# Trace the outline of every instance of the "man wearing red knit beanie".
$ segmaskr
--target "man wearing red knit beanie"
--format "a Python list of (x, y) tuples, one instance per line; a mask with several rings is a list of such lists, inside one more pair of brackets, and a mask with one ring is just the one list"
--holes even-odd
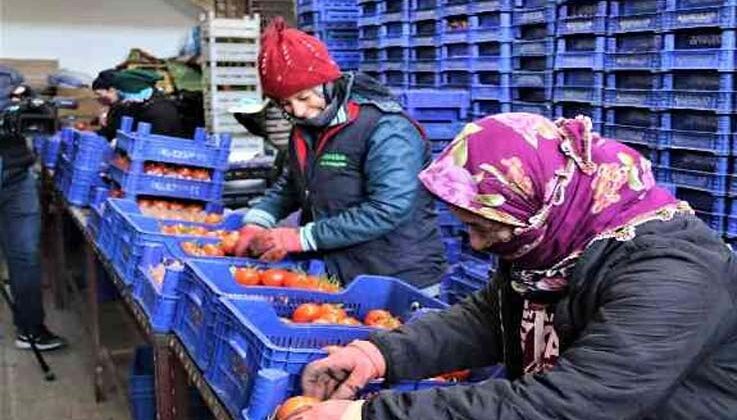
[[(345, 283), (362, 274), (394, 276), (424, 289), (436, 286), (445, 268), (444, 251), (437, 226), (433, 200), (416, 177), (432, 156), (419, 126), (407, 117), (389, 90), (363, 73), (342, 73), (321, 41), (296, 29), (287, 27), (281, 18), (276, 18), (262, 36), (258, 67), (264, 94), (281, 107), (287, 118), (295, 125), (290, 137), (288, 170), (263, 199), (246, 213), (237, 253), (256, 255), (267, 261), (279, 260), (290, 254), (323, 257), (329, 274), (337, 277)], [(297, 228), (275, 228), (279, 221), (298, 209), (302, 210), (301, 226)]]

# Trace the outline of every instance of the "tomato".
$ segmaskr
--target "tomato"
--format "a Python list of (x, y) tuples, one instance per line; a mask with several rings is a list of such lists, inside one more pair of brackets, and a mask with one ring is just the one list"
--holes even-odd
[(374, 309), (368, 312), (364, 319), (364, 324), (369, 326), (373, 326), (385, 319), (392, 318), (392, 314), (385, 310)]
[(437, 379), (449, 381), (463, 381), (468, 379), (471, 373), (469, 369), (464, 370), (459, 370), (443, 374), (436, 377), (433, 379)]
[(235, 281), (239, 284), (245, 286), (255, 286), (260, 284), (260, 275), (259, 271), (255, 268), (249, 267), (240, 267), (235, 270)]
[(153, 280), (158, 284), (162, 284), (165, 274), (165, 268), (163, 264), (159, 264), (154, 267), (150, 267), (150, 273)]
[(234, 238), (227, 235), (220, 243), (220, 248), (225, 255), (230, 255), (234, 254), (235, 248), (238, 242), (238, 238)]
[(288, 399), (280, 405), (276, 413), (275, 418), (277, 420), (285, 420), (291, 416), (302, 412), (321, 402), (318, 399), (304, 396), (297, 396)]
[(340, 291), (340, 286), (337, 280), (333, 280), (325, 278), (319, 278), (316, 289), (323, 292), (332, 293), (336, 293)]
[(340, 325), (355, 326), (362, 326), (363, 324), (359, 321), (356, 319), (352, 317), (346, 317), (339, 321)]
[(321, 317), (331, 317), (334, 315), (337, 319), (339, 321), (347, 317), (347, 313), (343, 308), (338, 305), (334, 304), (326, 304), (328, 303), (320, 305)]
[(314, 321), (320, 317), (321, 313), (321, 309), (319, 305), (312, 303), (306, 303), (298, 306), (295, 310), (292, 315), (292, 321), (299, 323), (309, 323)]
[(207, 256), (224, 256), (224, 255), (221, 249), (215, 244), (205, 244), (202, 248), (202, 252)]
[(213, 213), (208, 213), (204, 219), (205, 223), (212, 224), (216, 224), (221, 222), (223, 217), (219, 214)]
[(161, 232), (168, 235), (175, 235), (179, 234), (179, 229), (178, 231), (177, 225), (163, 225), (161, 229)]
[(181, 247), (184, 251), (186, 253), (190, 255), (198, 255), (199, 253), (199, 247), (194, 242), (188, 241), (186, 241), (181, 243)]
[(139, 207), (143, 209), (148, 208), (152, 206), (152, 204), (151, 200), (147, 199), (139, 199), (138, 202)]
[(190, 168), (186, 167), (181, 167), (176, 171), (179, 176), (183, 178), (191, 178), (192, 174), (192, 170)]
[(392, 330), (397, 328), (402, 325), (401, 320), (400, 322), (398, 318), (390, 317), (389, 318), (379, 319), (375, 324), (371, 325), (372, 327), (387, 330)]
[(261, 281), (264, 285), (272, 287), (282, 287), (287, 276), (288, 271), (280, 269), (269, 269), (261, 272)]

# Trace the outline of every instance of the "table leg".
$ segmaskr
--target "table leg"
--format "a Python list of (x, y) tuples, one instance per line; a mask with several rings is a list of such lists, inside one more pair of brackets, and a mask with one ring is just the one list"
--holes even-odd
[(60, 309), (64, 309), (68, 302), (68, 292), (67, 287), (68, 283), (67, 272), (66, 256), (64, 248), (65, 244), (64, 226), (65, 220), (63, 208), (60, 207), (58, 203), (53, 203), (52, 208), (53, 214), (52, 218), (53, 222), (52, 239), (53, 266), (52, 269), (52, 284), (55, 300), (55, 306)]
[(93, 353), (95, 357), (94, 366), (94, 377), (95, 397), (97, 402), (106, 400), (106, 394), (104, 377), (105, 365), (104, 361), (105, 355), (101, 343), (98, 300), (97, 298), (98, 276), (96, 265), (96, 259), (94, 252), (89, 244), (85, 244), (85, 277), (87, 281), (87, 293), (88, 319), (93, 348)]
[(172, 350), (168, 346), (168, 337), (164, 336), (154, 338), (154, 350), (156, 377), (156, 386), (157, 420), (180, 420), (189, 418), (189, 405), (188, 382), (186, 373), (181, 365), (174, 355)]

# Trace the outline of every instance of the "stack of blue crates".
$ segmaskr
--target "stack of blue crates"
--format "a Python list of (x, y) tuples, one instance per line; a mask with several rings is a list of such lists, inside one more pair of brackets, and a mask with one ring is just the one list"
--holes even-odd
[(342, 70), (357, 70), (361, 58), (357, 49), (359, 34), (357, 23), (359, 16), (359, 3), (355, 0), (298, 0), (297, 5), (298, 22), (301, 29), (317, 37), (326, 44), (333, 58)]
[(607, 0), (576, 1), (558, 0), (558, 22), (556, 30), (555, 77), (554, 99), (555, 103), (554, 116), (570, 118), (581, 114), (591, 117), (596, 131), (601, 132), (603, 119), (603, 106), (604, 67), (605, 59), (608, 4)]
[(556, 11), (556, 2), (548, 0), (516, 0), (515, 7), (512, 12), (512, 35), (513, 39), (512, 48), (511, 110), (517, 112), (529, 112), (551, 117), (553, 109), (553, 73), (555, 61)]
[(91, 132), (81, 132), (67, 127), (60, 134), (59, 155), (55, 167), (54, 180), (55, 186), (69, 203), (78, 206), (85, 206), (89, 203), (90, 191), (94, 188), (104, 185), (102, 174), (106, 172), (108, 163), (112, 154), (112, 150), (106, 139)]

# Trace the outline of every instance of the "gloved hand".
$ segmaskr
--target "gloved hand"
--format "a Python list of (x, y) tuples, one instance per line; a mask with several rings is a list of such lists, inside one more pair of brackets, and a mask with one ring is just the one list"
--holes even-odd
[(329, 399), (350, 399), (371, 380), (384, 377), (386, 369), (386, 364), (383, 356), (377, 347), (368, 341), (360, 340), (355, 340), (345, 347), (331, 346), (325, 349), (330, 355), (323, 359), (312, 362), (303, 371), (301, 383), (304, 395), (324, 400)]
[(249, 249), (254, 239), (259, 233), (268, 231), (264, 228), (256, 225), (246, 225), (240, 229), (239, 234), (239, 238), (237, 243), (234, 249), (234, 254), (237, 256), (244, 256)]
[(274, 228), (257, 234), (252, 243), (251, 248), (257, 255), (261, 255), (260, 260), (272, 262), (279, 261), (285, 258), (288, 253), (295, 253), (304, 251), (301, 244), (299, 229), (295, 228)]
[(345, 400), (329, 400), (313, 406), (307, 410), (298, 412), (290, 416), (285, 420), (361, 420), (361, 410), (364, 400), (353, 401)]

